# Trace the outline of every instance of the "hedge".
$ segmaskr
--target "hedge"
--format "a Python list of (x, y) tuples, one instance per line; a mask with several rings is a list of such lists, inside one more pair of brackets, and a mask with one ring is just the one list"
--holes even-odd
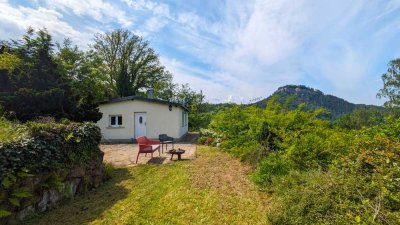
[(76, 165), (83, 164), (98, 157), (102, 154), (98, 146), (101, 139), (100, 129), (95, 125), (91, 123), (85, 123), (79, 124), (75, 123), (69, 124), (43, 123), (37, 123), (31, 122), (26, 124), (29, 133), (24, 137), (6, 142), (0, 143), (0, 182), (3, 182), (6, 178), (15, 177), (22, 171), (29, 171), (30, 174), (34, 174), (53, 171), (59, 171), (65, 169), (71, 168)]

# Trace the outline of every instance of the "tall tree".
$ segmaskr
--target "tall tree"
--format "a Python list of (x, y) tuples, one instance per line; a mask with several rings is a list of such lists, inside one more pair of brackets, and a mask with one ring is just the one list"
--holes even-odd
[(71, 101), (68, 97), (68, 93), (70, 93), (70, 89), (64, 85), (60, 72), (57, 68), (57, 64), (53, 60), (52, 55), (53, 45), (51, 37), (46, 30), (40, 30), (35, 33), (33, 29), (29, 29), (22, 39), (17, 41), (12, 41), (10, 48), (11, 53), (17, 56), (21, 61), (17, 68), (10, 72), (8, 75), (12, 89), (10, 91), (11, 98), (4, 103), (4, 108), (8, 111), (14, 112), (17, 118), (24, 121), (39, 116), (49, 116), (60, 117), (69, 113), (67, 109), (72, 109), (71, 105)]
[[(165, 80), (168, 80), (168, 74), (160, 63), (159, 58), (155, 51), (150, 47), (148, 42), (143, 40), (142, 38), (128, 31), (122, 30), (116, 30), (111, 32), (96, 35), (93, 49), (102, 60), (105, 66), (105, 73), (107, 76), (107, 84), (113, 92), (114, 97), (115, 96), (123, 94), (123, 96), (130, 95), (137, 95), (141, 88), (153, 87), (155, 83)], [(128, 92), (119, 92), (117, 88), (125, 85), (120, 82), (129, 82), (132, 86)], [(121, 71), (121, 69), (125, 70), (127, 71)]]
[(182, 104), (186, 106), (190, 109), (192, 113), (199, 112), (201, 108), (199, 108), (202, 103), (204, 96), (201, 92), (199, 93), (196, 92), (189, 87), (189, 84), (184, 84), (177, 88), (176, 89), (174, 94), (174, 98), (173, 100)]
[(119, 75), (117, 78), (116, 82), (117, 94), (122, 97), (132, 95), (133, 91), (133, 86), (132, 81), (129, 76), (128, 74), (127, 67), (126, 65), (121, 65), (120, 72), (119, 70)]
[(5, 109), (18, 119), (24, 121), (33, 119), (40, 116), (51, 116), (57, 118), (67, 118), (78, 121), (89, 120), (95, 121), (100, 119), (101, 115), (93, 104), (81, 105), (89, 99), (82, 99), (79, 94), (75, 93), (66, 71), (71, 72), (64, 68), (60, 62), (55, 59), (53, 50), (54, 46), (51, 35), (44, 29), (36, 32), (32, 29), (29, 29), (22, 39), (10, 42), (10, 53), (16, 56), (20, 61), (15, 69), (7, 71), (6, 75), (9, 83), (9, 88), (7, 91), (10, 97), (2, 103)]
[(11, 72), (20, 64), (21, 60), (15, 55), (10, 53), (10, 51), (9, 47), (6, 47), (6, 43), (2, 43), (1, 45), (0, 43), (0, 99), (1, 101), (1, 96), (6, 95), (12, 88), (11, 82), (8, 75)]
[(177, 84), (173, 83), (173, 76), (170, 72), (166, 71), (164, 78), (155, 82), (154, 82), (152, 87), (154, 91), (154, 95), (161, 99), (170, 101), (173, 100), (173, 99), (175, 95), (175, 91), (178, 86)]
[(383, 88), (379, 90), (379, 92), (377, 96), (380, 98), (385, 98), (389, 99), (385, 102), (385, 106), (389, 108), (396, 108), (400, 107), (400, 58), (393, 60), (388, 64), (388, 68), (387, 72), (382, 75), (382, 79), (384, 84)]
[(55, 56), (57, 62), (62, 73), (66, 80), (72, 88), (74, 97), (77, 102), (77, 107), (72, 119), (76, 121), (96, 121), (100, 119), (101, 115), (97, 108), (97, 102), (104, 99), (107, 94), (107, 90), (104, 84), (104, 76), (101, 69), (102, 67), (102, 63), (98, 57), (91, 51), (86, 52), (79, 50), (77, 46), (73, 46), (71, 40), (65, 39), (62, 45), (58, 44), (58, 51)]
[(56, 59), (60, 69), (66, 77), (66, 78), (70, 83), (75, 93), (83, 97), (89, 96), (89, 95), (93, 96), (95, 101), (103, 100), (108, 95), (110, 91), (106, 87), (106, 78), (103, 72), (103, 65), (101, 60), (96, 55), (93, 51), (86, 51), (86, 52), (79, 50), (77, 46), (73, 46), (70, 40), (66, 39), (62, 45), (57, 44), (58, 48), (56, 55)]

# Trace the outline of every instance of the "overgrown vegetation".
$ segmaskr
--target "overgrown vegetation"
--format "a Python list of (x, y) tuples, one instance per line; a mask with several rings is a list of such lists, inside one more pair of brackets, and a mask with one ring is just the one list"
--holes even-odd
[[(29, 29), (22, 39), (13, 41), (7, 44), (7, 48), (2, 45), (2, 50), (0, 60), (0, 101), (1, 105), (4, 109), (4, 115), (12, 119), (17, 119), (24, 122), (30, 120), (43, 116), (51, 116), (59, 119), (64, 118), (68, 118), (75, 121), (96, 121), (100, 119), (101, 115), (98, 110), (92, 93), (85, 93), (76, 89), (72, 88), (72, 81), (79, 78), (74, 77), (74, 74), (67, 72), (53, 52), (54, 46), (51, 35), (45, 30), (40, 30), (36, 33), (33, 29)], [(92, 86), (89, 86), (83, 90), (90, 90)]]
[(26, 127), (14, 122), (9, 121), (4, 118), (0, 117), (0, 142), (3, 142), (7, 141), (12, 140), (23, 137), (26, 133)]
[(199, 147), (196, 160), (190, 161), (181, 161), (176, 163), (161, 165), (150, 164), (114, 170), (112, 179), (94, 191), (59, 208), (25, 222), (27, 224), (37, 224), (46, 225), (67, 224), (71, 225), (78, 224), (217, 224), (268, 224), (265, 215), (268, 205), (269, 199), (266, 194), (258, 191), (247, 178), (247, 168), (237, 160), (215, 148), (205, 147)]
[[(365, 127), (360, 130), (335, 127), (328, 121), (320, 119), (319, 115), (326, 113), (322, 109), (311, 111), (302, 110), (303, 105), (294, 110), (288, 110), (271, 100), (265, 109), (254, 107), (238, 106), (221, 111), (213, 117), (208, 130), (203, 130), (204, 134), (213, 140), (212, 143), (220, 145), (222, 149), (252, 164), (255, 170), (252, 177), (261, 189), (272, 193), (273, 198), (268, 217), (273, 224), (342, 224), (363, 223), (398, 224), (400, 219), (400, 120), (388, 117), (381, 123), (372, 123), (370, 127)], [(350, 127), (359, 128), (352, 125)]]
[(390, 115), (389, 111), (384, 111), (373, 108), (365, 109), (359, 108), (361, 109), (357, 109), (352, 112), (341, 117), (337, 119), (333, 122), (335, 126), (346, 129), (360, 129), (364, 127), (369, 127), (373, 126), (378, 125), (384, 122), (384, 118)]
[[(87, 123), (79, 124), (75, 123), (63, 124), (30, 122), (24, 125), (12, 125), (8, 121), (1, 119), (2, 130), (7, 130), (11, 127), (19, 127), (15, 133), (11, 131), (4, 141), (0, 141), (0, 218), (8, 216), (15, 211), (21, 206), (21, 200), (32, 196), (34, 190), (30, 190), (31, 186), (23, 183), (26, 178), (35, 175), (43, 176), (47, 174), (50, 174), (44, 184), (48, 185), (47, 188), (59, 189), (61, 184), (59, 174), (68, 172), (72, 168), (79, 165), (84, 166), (88, 163), (100, 158), (102, 154), (98, 146), (101, 137), (99, 128), (91, 123)], [(25, 131), (25, 136), (21, 136), (21, 133), (18, 129)]]
[(67, 124), (69, 125), (50, 123), (39, 123), (31, 122), (26, 124), (29, 135), (26, 137), (13, 142), (0, 143), (0, 179), (1, 181), (20, 172), (23, 168), (28, 170), (32, 173), (55, 171), (62, 169), (69, 168), (75, 165), (84, 163), (98, 155), (99, 150), (98, 146), (101, 136), (99, 128), (93, 124), (89, 123), (79, 124)]

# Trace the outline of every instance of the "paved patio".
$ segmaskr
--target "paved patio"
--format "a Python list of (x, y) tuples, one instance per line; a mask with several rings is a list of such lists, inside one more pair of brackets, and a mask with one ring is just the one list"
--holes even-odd
[[(100, 148), (104, 153), (104, 163), (110, 163), (116, 167), (120, 167), (133, 166), (138, 165), (135, 163), (138, 151), (138, 144), (101, 144)], [(138, 164), (145, 164), (149, 163), (160, 164), (171, 163), (171, 155), (167, 153), (164, 146), (164, 153), (161, 152), (161, 156), (160, 157), (158, 151), (154, 152), (153, 158), (151, 158), (151, 154), (147, 154), (147, 156), (144, 154), (140, 154)], [(196, 145), (192, 144), (176, 143), (174, 145), (175, 149), (180, 148), (187, 151), (182, 155), (182, 159), (185, 160), (192, 159), (196, 157)], [(177, 160), (177, 155), (174, 155), (172, 161)], [(172, 149), (170, 145), (168, 145), (168, 149)]]

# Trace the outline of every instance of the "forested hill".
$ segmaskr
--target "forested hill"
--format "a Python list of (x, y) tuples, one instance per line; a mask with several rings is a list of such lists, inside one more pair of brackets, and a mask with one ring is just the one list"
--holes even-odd
[(305, 103), (305, 109), (307, 110), (314, 109), (322, 107), (326, 109), (331, 113), (329, 117), (333, 119), (352, 112), (356, 109), (371, 109), (384, 110), (383, 107), (376, 106), (372, 105), (356, 104), (351, 103), (345, 100), (335, 96), (331, 95), (326, 95), (319, 90), (307, 87), (303, 85), (288, 85), (281, 87), (276, 91), (269, 97), (255, 103), (258, 107), (265, 107), (268, 100), (272, 98), (276, 98), (276, 100), (282, 104), (287, 103), (287, 107), (290, 109), (294, 109), (302, 103)]

